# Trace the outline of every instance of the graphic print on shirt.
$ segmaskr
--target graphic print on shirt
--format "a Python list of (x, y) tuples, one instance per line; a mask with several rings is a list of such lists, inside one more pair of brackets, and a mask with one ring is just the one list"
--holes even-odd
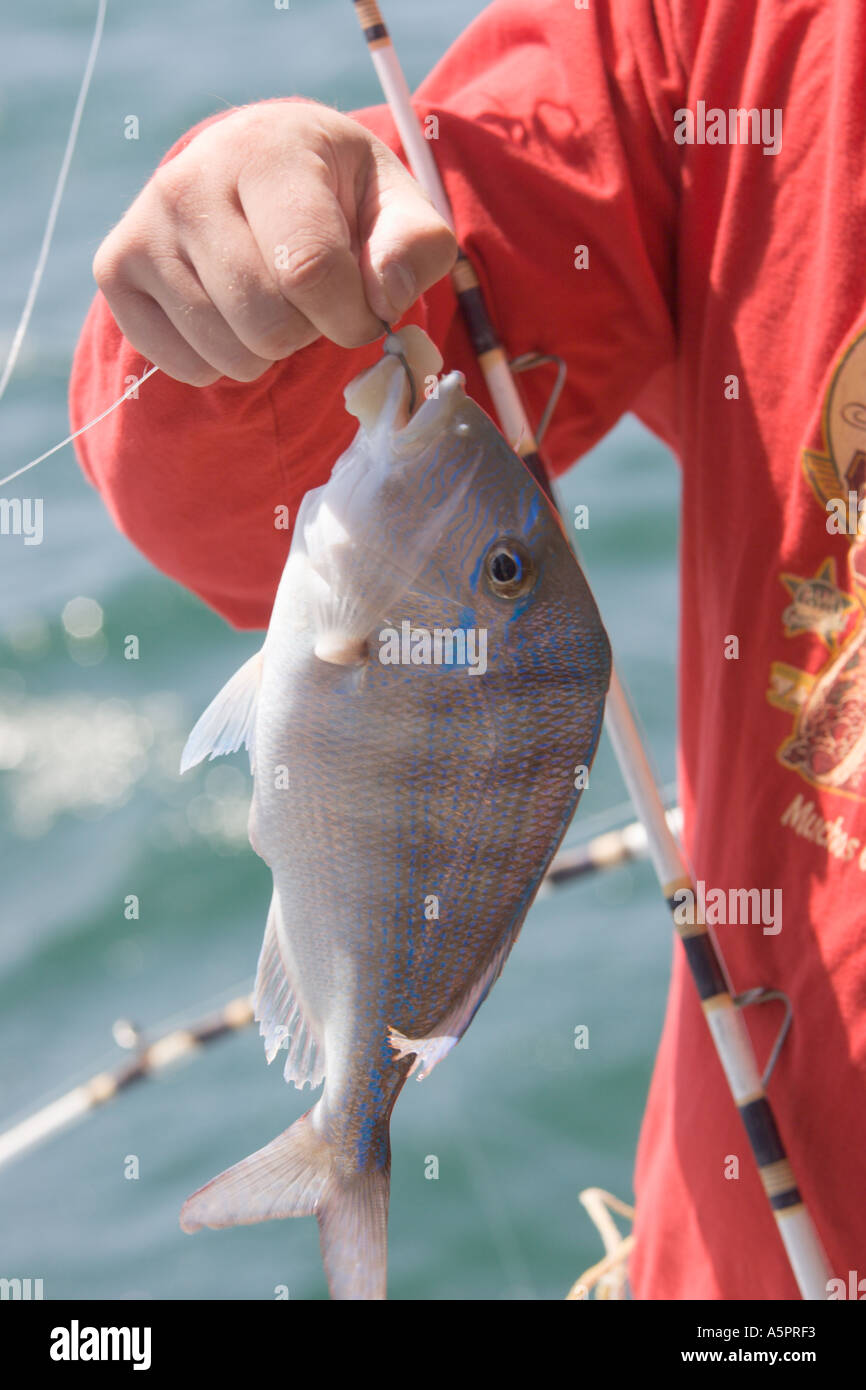
[(848, 544), (846, 580), (836, 547), (813, 574), (782, 573), (779, 577), (790, 598), (781, 618), (786, 639), (808, 634), (816, 635), (827, 651), (824, 665), (814, 674), (783, 662), (772, 662), (767, 700), (773, 705), (794, 715), (791, 732), (777, 751), (778, 760), (813, 786), (866, 801), (866, 331), (862, 331), (842, 353), (827, 390), (822, 415), (824, 452), (802, 451), (802, 466), (817, 501), (815, 523), (831, 534), (842, 532)]

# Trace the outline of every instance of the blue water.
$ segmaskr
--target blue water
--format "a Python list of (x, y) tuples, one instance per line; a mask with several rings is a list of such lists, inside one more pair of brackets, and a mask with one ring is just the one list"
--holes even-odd
[[(247, 985), (254, 969), (269, 898), (269, 874), (244, 840), (249, 781), (238, 758), (178, 778), (178, 757), (186, 732), (223, 680), (259, 643), (254, 634), (239, 635), (154, 569), (117, 534), (67, 449), (15, 484), (8, 495), (44, 498), (45, 538), (38, 547), (0, 536), (0, 1129), (124, 1054), (112, 1043), (112, 1023), (125, 1017), (153, 1035), (168, 1021), (188, 1020)], [(629, 1200), (634, 1150), (662, 1015), (671, 948), (667, 915), (645, 863), (605, 875), (537, 901), (504, 974), (458, 1050), (422, 1085), (407, 1085), (394, 1116), (389, 1287), (393, 1299), (557, 1299), (602, 1250), (577, 1193), (598, 1184)], [(183, 1236), (176, 1221), (181, 1202), (194, 1188), (286, 1127), (310, 1102), (265, 1065), (260, 1039), (249, 1029), (157, 1080), (147, 1081), (0, 1173), (0, 1276), (43, 1278), (46, 1297), (271, 1298), (280, 1284), (296, 1299), (326, 1295), (313, 1220)], [(41, 294), (19, 368), (0, 407), (0, 476), (38, 454), (66, 434), (66, 383), (76, 336), (92, 293), (90, 259), (167, 147), (184, 129), (216, 108), (299, 91), (347, 109), (379, 99), (349, 3), (295, 0), (287, 13), (262, 0), (120, 3), (114, 0)], [(590, 528), (580, 536), (583, 558), (664, 783), (673, 780), (678, 474), (672, 459), (628, 418), (561, 485), (568, 514), (578, 500), (590, 506)], [(35, 259), (97, 8), (90, 0), (45, 0), (38, 6), (0, 8), (0, 357), (5, 356)], [(414, 85), (482, 5), (444, 0), (435, 6), (390, 6), (390, 25)], [(625, 793), (606, 739), (569, 839), (581, 838)], [(94, 610), (79, 598), (99, 604), (103, 623), (94, 636), (77, 636)], [(127, 635), (140, 638), (140, 660), (123, 659)], [(140, 117), (140, 140), (122, 135), (128, 114)], [(573, 1047), (577, 1025), (589, 1026), (589, 1050)], [(125, 899), (139, 897), (140, 920), (125, 919)], [(424, 1178), (431, 1154), (439, 1158), (439, 1179)]]

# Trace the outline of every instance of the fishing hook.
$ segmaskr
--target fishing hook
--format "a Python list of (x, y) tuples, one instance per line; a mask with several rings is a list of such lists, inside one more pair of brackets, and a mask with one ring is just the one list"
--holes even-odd
[(394, 356), (399, 360), (406, 374), (409, 385), (409, 406), (408, 411), (410, 418), (414, 412), (417, 397), (414, 377), (399, 338), (390, 325), (384, 320), (380, 321), (386, 333), (384, 348), (385, 354)]

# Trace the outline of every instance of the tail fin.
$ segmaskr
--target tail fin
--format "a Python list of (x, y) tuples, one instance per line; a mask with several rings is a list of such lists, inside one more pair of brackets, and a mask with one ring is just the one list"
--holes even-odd
[(187, 1199), (179, 1219), (183, 1230), (190, 1233), (205, 1227), (220, 1228), (294, 1216), (317, 1215), (323, 1261), (334, 1300), (373, 1300), (386, 1298), (387, 1234), (390, 1159), (388, 1154), (384, 1167), (346, 1174), (339, 1172), (332, 1147), (316, 1130), (310, 1110), (268, 1145), (222, 1173)]
[(321, 1206), (317, 1213), (323, 1262), (333, 1298), (339, 1300), (373, 1300), (386, 1299), (387, 1254), (387, 1229), (390, 1171), (390, 1162), (383, 1168), (363, 1171), (346, 1178), (337, 1179), (336, 1174), (330, 1181)]

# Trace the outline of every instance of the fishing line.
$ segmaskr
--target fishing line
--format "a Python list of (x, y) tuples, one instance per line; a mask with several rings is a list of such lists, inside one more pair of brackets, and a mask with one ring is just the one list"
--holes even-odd
[(414, 376), (404, 351), (399, 337), (385, 320), (380, 320), (386, 334), (383, 350), (385, 354), (394, 356), (401, 364), (408, 380), (409, 392), (409, 402), (408, 411), (410, 418), (414, 412), (416, 403), (416, 389)]
[(0, 398), (2, 398), (17, 361), (27, 331), (52, 241), (58, 214), (72, 157), (75, 149), (81, 120), (103, 32), (107, 0), (99, 0), (98, 9), (92, 40), (67, 139), (66, 147), (51, 203), (39, 254), (24, 306), (0, 380)]
[[(82, 116), (101, 43), (108, 0), (99, 0), (92, 39), (67, 138), (66, 146), (51, 202), (39, 254), (25, 302), (0, 379), (0, 399), (4, 393), (15, 368), (28, 328), (50, 250), (71, 161), (76, 147)], [(96, 417), (41, 455), (0, 480), (1, 488), (63, 448), (109, 415), (124, 401), (136, 393), (139, 385), (159, 369), (151, 365), (141, 377), (131, 384), (121, 397)]]
[[(157, 365), (149, 365), (146, 371), (138, 378), (134, 380), (123, 394), (100, 414), (35, 459), (0, 479), (1, 488), (45, 460), (99, 423), (120, 406), (123, 402), (136, 394), (140, 385), (160, 370)], [(413, 413), (416, 402), (416, 388), (413, 375), (399, 338), (386, 323), (382, 322), (387, 334), (384, 351), (396, 357), (400, 361), (408, 379), (409, 387), (409, 414)]]
[(126, 400), (137, 393), (138, 387), (160, 369), (152, 364), (141, 376), (133, 381), (122, 396), (96, 417), (38, 457), (0, 480), (0, 488), (27, 471), (33, 468), (99, 423), (114, 411)]

